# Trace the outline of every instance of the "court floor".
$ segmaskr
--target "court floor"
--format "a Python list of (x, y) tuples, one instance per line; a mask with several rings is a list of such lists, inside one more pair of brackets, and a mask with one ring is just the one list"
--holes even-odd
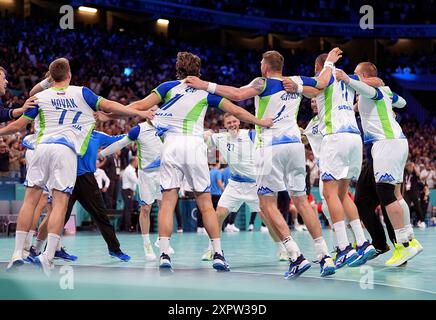
[[(133, 257), (130, 262), (122, 262), (108, 255), (105, 243), (97, 232), (80, 232), (73, 236), (63, 237), (63, 243), (69, 252), (78, 255), (79, 259), (73, 263), (57, 261), (57, 265), (50, 278), (46, 277), (41, 270), (28, 263), (15, 272), (6, 272), (5, 268), (13, 249), (14, 237), (0, 238), (0, 299), (124, 299), (189, 300), (252, 299), (256, 300), (281, 299), (291, 300), (300, 299), (372, 299), (379, 300), (418, 299), (436, 299), (436, 228), (429, 228), (425, 230), (415, 229), (417, 237), (424, 247), (424, 252), (409, 262), (408, 266), (399, 268), (386, 268), (383, 263), (390, 257), (390, 252), (369, 262), (361, 268), (341, 268), (335, 275), (323, 279), (319, 277), (319, 265), (314, 263), (311, 268), (299, 278), (294, 280), (284, 280), (283, 275), (287, 268), (287, 263), (278, 261), (276, 255), (276, 247), (267, 233), (255, 232), (223, 233), (223, 248), (232, 271), (227, 273), (217, 272), (211, 268), (210, 262), (200, 262), (201, 255), (207, 244), (206, 234), (188, 233), (174, 234), (170, 242), (176, 251), (172, 258), (174, 271), (161, 272), (157, 267), (157, 262), (145, 262), (141, 234), (118, 234), (122, 249)], [(315, 259), (311, 238), (307, 232), (299, 233), (294, 232), (293, 235), (308, 260)], [(324, 230), (324, 235), (330, 245), (332, 237), (331, 230)], [(151, 234), (152, 241), (156, 240), (156, 234)]]

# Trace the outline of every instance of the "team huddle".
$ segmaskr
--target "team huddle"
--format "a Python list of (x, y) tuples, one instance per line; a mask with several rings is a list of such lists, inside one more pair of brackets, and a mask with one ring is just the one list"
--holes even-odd
[[(173, 215), (181, 188), (193, 192), (209, 238), (209, 245), (201, 259), (210, 262), (215, 270), (230, 271), (221, 246), (221, 229), (226, 216), (246, 203), (253, 212), (258, 212), (280, 250), (280, 256), (289, 259), (289, 268), (284, 278), (296, 278), (310, 268), (311, 264), (303, 255), (277, 205), (278, 192), (288, 191), (312, 238), (321, 277), (332, 275), (342, 266), (357, 267), (376, 257), (380, 253), (365, 236), (357, 207), (348, 195), (350, 181), (359, 177), (362, 165), (363, 143), (355, 112), (360, 114), (364, 144), (371, 143), (377, 195), (386, 210), (395, 232), (396, 242), (392, 257), (386, 262), (386, 266), (401, 266), (421, 252), (422, 247), (414, 236), (407, 205), (401, 195), (400, 188), (408, 155), (408, 143), (392, 111), (393, 107), (404, 107), (406, 102), (379, 79), (375, 65), (366, 61), (357, 65), (354, 75), (348, 75), (333, 65), (341, 58), (342, 52), (338, 47), (318, 57), (315, 62), (316, 77), (283, 76), (284, 57), (276, 51), (264, 52), (261, 64), (261, 75), (246, 86), (238, 88), (200, 80), (201, 59), (189, 52), (178, 52), (176, 64), (177, 80), (162, 83), (143, 99), (125, 106), (97, 95), (87, 88), (71, 85), (71, 73), (68, 60), (61, 58), (50, 63), (48, 77), (32, 89), (33, 96), (26, 101), (28, 108), (22, 117), (0, 130), (0, 136), (15, 133), (34, 120), (35, 133), (24, 140), (29, 153), (25, 199), (18, 218), (14, 252), (7, 269), (16, 268), (27, 261), (41, 266), (47, 275), (53, 269), (55, 255), (70, 256), (60, 247), (60, 236), (76, 199), (89, 205), (85, 208), (94, 217), (112, 255), (126, 262), (131, 258), (122, 252), (114, 231), (104, 213), (104, 204), (94, 176), (97, 157), (106, 157), (133, 142), (138, 146), (138, 169), (141, 212), (140, 221), (146, 260), (156, 260), (149, 238), (151, 205), (157, 200), (159, 208), (158, 219), (159, 238), (156, 244), (160, 249), (159, 268), (172, 268), (170, 239), (173, 228)], [(333, 227), (336, 252), (332, 257), (322, 233), (321, 224), (306, 195), (306, 164), (304, 143), (309, 143), (319, 164), (321, 174), (320, 189), (323, 200), (323, 208)], [(217, 148), (230, 167), (230, 180), (215, 209), (211, 198), (207, 148)], [(96, 119), (103, 120), (136, 115), (144, 120), (124, 135), (111, 137), (94, 130)], [(216, 133), (204, 130), (204, 119), (209, 106), (224, 111), (224, 125), (226, 132)], [(311, 98), (317, 113), (303, 132), (296, 123), (302, 96)], [(50, 213), (43, 222), (44, 238), (38, 234), (36, 248), (30, 245), (38, 219), (44, 192), (50, 203)], [(255, 103), (255, 116), (232, 102), (252, 98)], [(255, 125), (254, 130), (240, 129), (240, 121)], [(347, 236), (348, 223), (356, 240), (353, 246)], [(42, 253), (43, 238), (48, 240)], [(83, 190), (93, 190), (93, 195)]]

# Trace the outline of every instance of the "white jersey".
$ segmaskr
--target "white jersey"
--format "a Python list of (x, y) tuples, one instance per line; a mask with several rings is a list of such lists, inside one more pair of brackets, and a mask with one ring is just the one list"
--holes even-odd
[(162, 142), (156, 133), (156, 129), (147, 122), (143, 122), (134, 127), (130, 130), (128, 134), (128, 138), (132, 141), (136, 142), (138, 151), (139, 168), (143, 170), (149, 171), (159, 169), (160, 165), (160, 158), (162, 146)]
[(311, 119), (306, 128), (304, 132), (308, 140), (312, 150), (313, 154), (316, 159), (319, 159), (320, 155), (321, 148), (321, 144), (323, 139), (323, 135), (320, 133), (319, 129), (319, 125), (320, 121), (318, 116), (316, 116)]
[(36, 138), (36, 134), (32, 134), (25, 136), (22, 141), (22, 146), (27, 149), (30, 150), (34, 150), (35, 148)]
[(377, 89), (377, 95), (372, 99), (360, 95), (358, 103), (359, 114), (360, 114), (362, 126), (364, 133), (364, 142), (369, 143), (381, 140), (392, 139), (406, 139), (399, 124), (395, 119), (395, 115), (392, 108), (393, 99), (398, 99), (397, 95), (393, 93), (389, 87), (385, 86)]
[[(332, 75), (328, 85), (316, 98), (318, 109), (318, 113), (320, 120), (319, 130), (324, 136), (326, 135), (338, 133), (353, 133), (360, 134), (353, 109), (354, 98), (356, 92), (342, 81), (337, 82), (333, 75)], [(356, 75), (349, 76), (354, 79), (358, 79)]]
[(35, 95), (38, 101), (38, 106), (32, 109), (28, 109), (23, 116), (30, 120), (35, 120), (36, 144), (62, 144), (67, 146), (73, 150), (78, 155), (83, 156), (87, 149), (91, 133), (95, 125), (95, 121), (93, 114), (97, 109), (102, 98), (97, 96), (89, 89), (85, 87), (73, 86), (69, 86), (61, 89), (49, 88)]
[(223, 100), (223, 98), (203, 90), (198, 90), (188, 86), (184, 81), (175, 80), (163, 83), (153, 90), (161, 99), (163, 103), (156, 112), (156, 116), (153, 122), (159, 135), (166, 135), (169, 133), (173, 133), (181, 135), (191, 135), (203, 137), (204, 129), (204, 119), (208, 106), (214, 107), (218, 108)]
[[(256, 125), (256, 143), (257, 147), (290, 143), (301, 143), (301, 136), (297, 121), (297, 116), (302, 96), (300, 93), (289, 93), (285, 91), (281, 79), (277, 78), (265, 78), (263, 90), (259, 95), (255, 97), (255, 107), (257, 119), (273, 118), (273, 126), (270, 128), (263, 128)], [(294, 76), (290, 78), (296, 83), (303, 84), (301, 77)]]
[(238, 182), (256, 182), (256, 172), (254, 155), (255, 151), (255, 146), (253, 141), (255, 135), (253, 130), (241, 129), (236, 137), (233, 137), (229, 132), (215, 133), (210, 136), (209, 143), (215, 146), (228, 164), (231, 171), (231, 179)]

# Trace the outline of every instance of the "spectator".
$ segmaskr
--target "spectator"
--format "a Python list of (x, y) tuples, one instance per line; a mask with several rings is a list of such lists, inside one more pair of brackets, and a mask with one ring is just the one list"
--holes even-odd
[(419, 170), (413, 162), (408, 162), (406, 165), (406, 169), (404, 181), (404, 198), (411, 210), (414, 209), (416, 216), (417, 223), (416, 224), (418, 227), (423, 229), (426, 227), (424, 214), (421, 209), (421, 205), (419, 199), (419, 193), (420, 195), (419, 186), (419, 178), (420, 174)]
[(132, 225), (132, 216), (134, 209), (134, 198), (136, 190), (138, 183), (138, 178), (136, 172), (138, 165), (138, 161), (136, 157), (132, 157), (129, 164), (123, 172), (122, 177), (122, 194), (124, 203), (124, 207), (122, 215), (122, 220), (121, 224), (124, 231), (134, 232)]
[(6, 143), (4, 142), (0, 142), (0, 177), (9, 177), (9, 170), (10, 158), (10, 154)]

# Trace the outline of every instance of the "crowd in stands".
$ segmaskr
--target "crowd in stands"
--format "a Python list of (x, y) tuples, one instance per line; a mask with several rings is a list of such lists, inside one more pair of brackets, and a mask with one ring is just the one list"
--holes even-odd
[(371, 5), (374, 10), (374, 14), (376, 23), (424, 23), (435, 22), (436, 10), (436, 2), (432, 0), (415, 1), (411, 0), (389, 1), (353, 0), (315, 0), (299, 1), (277, 0), (266, 1), (258, 0), (244, 0), (240, 1), (228, 0), (170, 0), (171, 2), (192, 6), (253, 16), (285, 19), (323, 21), (338, 21), (345, 22), (358, 21), (362, 15), (359, 12), (362, 5)]

